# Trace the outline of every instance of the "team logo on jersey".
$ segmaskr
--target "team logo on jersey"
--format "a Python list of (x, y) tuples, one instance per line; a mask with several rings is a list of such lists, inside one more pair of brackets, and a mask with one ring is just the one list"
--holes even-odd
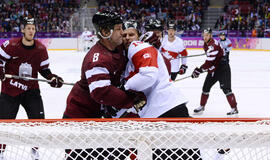
[(150, 53), (146, 53), (143, 55), (144, 59), (150, 58), (151, 57)]
[(24, 77), (32, 77), (32, 68), (31, 64), (26, 63), (22, 63), (19, 67), (19, 76)]

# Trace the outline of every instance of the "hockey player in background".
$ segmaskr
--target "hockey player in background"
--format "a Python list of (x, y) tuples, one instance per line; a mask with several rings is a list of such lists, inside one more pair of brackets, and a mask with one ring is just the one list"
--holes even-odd
[[(98, 12), (94, 15), (92, 20), (100, 40), (91, 48), (84, 58), (81, 70), (81, 79), (74, 86), (68, 96), (66, 109), (63, 118), (102, 118), (103, 114), (103, 110), (105, 106), (112, 106), (119, 109), (124, 108), (133, 108), (136, 110), (140, 110), (145, 104), (146, 100), (145, 95), (141, 92), (136, 92), (131, 90), (125, 91), (118, 88), (120, 85), (120, 78), (126, 66), (126, 60), (123, 53), (122, 44), (122, 36), (123, 32), (122, 25), (122, 20), (120, 15), (114, 12), (108, 11), (101, 11), (103, 12)], [(73, 151), (67, 149), (66, 151), (68, 158), (66, 159), (78, 160), (86, 158), (86, 156), (96, 159), (112, 159), (112, 157), (104, 155), (97, 156), (93, 155), (89, 156), (90, 153), (94, 153), (92, 149), (88, 149), (84, 151), (77, 149)], [(99, 148), (100, 153), (106, 150)]]
[[(36, 32), (35, 19), (26, 17), (23, 21), (23, 30), (22, 28), (23, 38), (17, 38), (5, 41), (0, 48), (0, 79), (2, 82), (0, 100), (0, 119), (15, 119), (17, 115), (20, 105), (22, 105), (26, 112), (29, 119), (44, 119), (44, 108), (40, 92), (38, 81), (26, 80), (21, 79), (5, 78), (5, 74), (9, 74), (24, 77), (30, 77), (37, 78), (39, 73), (48, 80), (51, 80), (50, 85), (57, 88), (61, 87), (63, 83), (63, 79), (55, 74), (52, 74), (49, 68), (49, 59), (47, 51), (45, 46), (40, 42), (34, 38)], [(5, 150), (5, 145), (1, 146), (0, 143), (0, 160), (1, 160), (1, 153)], [(38, 158), (38, 153), (37, 155), (36, 149), (32, 148), (32, 155)]]
[(229, 103), (231, 107), (231, 111), (228, 112), (227, 115), (231, 115), (238, 114), (237, 103), (234, 94), (232, 93), (231, 86), (231, 72), (229, 62), (229, 52), (231, 49), (231, 45), (230, 41), (226, 40), (225, 36), (221, 34), (221, 41), (220, 39), (221, 45), (216, 39), (215, 41), (212, 37), (212, 31), (209, 27), (203, 31), (204, 47), (207, 57), (205, 63), (200, 67), (195, 69), (192, 74), (192, 78), (197, 78), (200, 74), (201, 73), (207, 71), (208, 73), (204, 82), (202, 96), (201, 94), (200, 106), (193, 111), (196, 113), (201, 113), (205, 110), (205, 106), (208, 99), (210, 90), (214, 84), (218, 81), (219, 81), (220, 85), (220, 87), (226, 96)]
[(84, 28), (84, 30), (81, 36), (83, 43), (83, 48), (84, 52), (88, 51), (89, 50), (91, 46), (91, 42), (93, 41), (93, 37), (92, 33), (88, 30), (86, 29), (88, 28)]
[[(175, 23), (172, 20), (167, 23), (167, 29), (168, 35), (165, 35), (162, 41), (161, 46), (161, 52), (166, 58), (170, 60), (171, 66), (171, 79), (174, 81), (176, 79), (177, 75), (178, 74), (182, 75), (183, 73), (184, 75), (188, 67), (187, 64), (187, 58), (184, 57), (188, 55), (188, 54), (184, 45), (184, 41), (180, 38), (175, 35), (176, 27)], [(180, 64), (180, 60), (181, 62), (181, 67)]]
[[(161, 21), (158, 19), (154, 19), (152, 18), (148, 20), (145, 25), (145, 29), (148, 33), (152, 32), (155, 34), (152, 34), (151, 38), (144, 40), (144, 41), (149, 43), (159, 50), (162, 48), (160, 48), (163, 37), (163, 27)], [(164, 60), (168, 70), (169, 74), (170, 76), (171, 74), (171, 64), (169, 59), (162, 54)]]
[[(124, 86), (125, 90), (131, 89), (137, 91), (144, 92), (147, 98), (147, 103), (145, 107), (138, 113), (141, 118), (156, 118), (179, 117), (189, 117), (188, 110), (186, 106), (187, 101), (184, 97), (179, 88), (174, 83), (170, 81), (170, 77), (167, 70), (164, 60), (160, 52), (154, 47), (148, 43), (143, 42), (139, 40), (139, 33), (136, 26), (139, 26), (135, 24), (133, 25), (124, 25), (125, 29), (123, 33), (123, 43), (125, 48), (127, 52), (128, 61), (124, 75), (126, 82)], [(170, 151), (165, 149), (155, 149), (155, 153), (153, 155), (153, 159), (165, 159), (169, 157), (180, 157), (183, 159), (188, 159), (187, 157), (197, 160), (201, 159), (200, 156), (200, 151), (197, 149), (186, 149), (183, 148), (179, 149), (171, 149)], [(140, 40), (144, 40), (146, 41), (151, 38), (154, 34), (152, 31), (152, 34), (146, 33), (140, 37)]]

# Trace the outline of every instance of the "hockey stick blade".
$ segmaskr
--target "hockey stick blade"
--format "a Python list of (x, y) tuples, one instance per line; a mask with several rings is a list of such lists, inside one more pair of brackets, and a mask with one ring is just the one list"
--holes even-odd
[[(50, 83), (51, 81), (50, 80), (42, 79), (35, 78), (31, 77), (23, 77), (15, 75), (5, 74), (5, 77), (8, 78), (20, 79), (27, 80), (31, 80), (45, 82)], [(68, 85), (72, 85), (73, 87), (74, 83), (63, 82), (63, 84)]]

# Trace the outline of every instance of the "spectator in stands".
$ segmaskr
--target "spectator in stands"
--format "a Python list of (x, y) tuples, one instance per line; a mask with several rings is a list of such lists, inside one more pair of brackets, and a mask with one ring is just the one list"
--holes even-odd
[[(10, 0), (8, 4), (6, 1), (1, 1), (0, 4), (0, 31), (7, 32), (20, 32), (20, 25), (22, 22), (22, 17), (29, 16), (27, 17), (32, 17), (36, 19), (39, 25), (37, 27), (40, 32), (70, 32), (70, 25), (65, 21), (69, 21), (70, 16), (72, 15), (79, 6), (79, 1), (73, 0), (60, 0), (48, 2), (49, 1), (32, 1), (18, 0), (15, 2)], [(63, 24), (65, 22), (66, 26), (61, 28), (59, 24)], [(34, 16), (38, 15), (38, 17)]]

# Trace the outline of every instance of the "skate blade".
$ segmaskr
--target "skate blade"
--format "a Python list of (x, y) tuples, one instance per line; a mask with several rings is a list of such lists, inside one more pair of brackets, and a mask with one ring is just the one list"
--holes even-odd
[(227, 115), (228, 118), (239, 118), (238, 112), (237, 114)]
[(204, 111), (199, 111), (201, 112), (193, 112), (193, 115), (202, 115)]

